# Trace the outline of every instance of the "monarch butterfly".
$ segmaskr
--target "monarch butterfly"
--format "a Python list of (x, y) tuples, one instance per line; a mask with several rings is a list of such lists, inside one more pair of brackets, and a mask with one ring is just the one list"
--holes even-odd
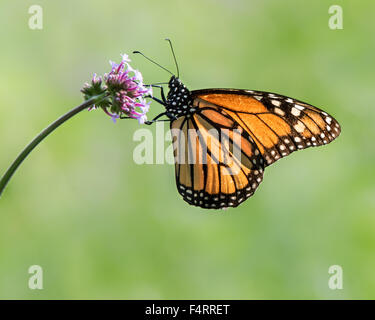
[[(161, 83), (152, 85), (161, 89), (161, 99), (151, 97), (167, 110), (145, 124), (151, 124), (162, 116), (167, 116), (173, 137), (175, 164), (175, 173), (177, 189), (185, 201), (192, 205), (208, 209), (235, 207), (254, 194), (262, 180), (265, 167), (297, 150), (328, 144), (339, 136), (341, 129), (339, 123), (329, 114), (307, 103), (278, 94), (252, 90), (228, 89), (206, 89), (189, 91), (179, 78), (179, 71), (171, 41), (166, 39), (169, 43), (177, 69), (177, 76), (138, 51), (134, 51), (172, 74), (168, 83), (169, 91), (166, 98)], [(240, 143), (240, 156), (235, 156), (234, 148)], [(211, 131), (223, 131), (224, 129), (233, 131), (216, 135)], [(195, 161), (186, 161), (191, 154), (195, 155)], [(233, 157), (230, 165), (222, 159)], [(185, 157), (185, 161), (181, 161), (181, 154)]]

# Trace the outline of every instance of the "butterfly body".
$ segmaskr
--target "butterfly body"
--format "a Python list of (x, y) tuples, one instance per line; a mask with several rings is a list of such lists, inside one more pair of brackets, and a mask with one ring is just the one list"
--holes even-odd
[(191, 110), (192, 104), (192, 100), (191, 93), (181, 81), (177, 77), (172, 76), (168, 84), (169, 90), (166, 101), (166, 111), (167, 111), (166, 115), (171, 119), (175, 119), (181, 116), (189, 115), (196, 110)]

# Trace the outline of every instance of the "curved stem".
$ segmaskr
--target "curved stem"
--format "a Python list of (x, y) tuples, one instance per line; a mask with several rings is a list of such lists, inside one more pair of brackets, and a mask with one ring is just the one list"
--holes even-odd
[(66, 121), (81, 111), (86, 109), (104, 98), (106, 95), (105, 93), (98, 96), (96, 96), (86, 101), (80, 105), (74, 108), (62, 116), (52, 123), (47, 127), (29, 143), (17, 157), (5, 173), (0, 180), (0, 197), (12, 176), (23, 161), (34, 148), (45, 138), (57, 128)]

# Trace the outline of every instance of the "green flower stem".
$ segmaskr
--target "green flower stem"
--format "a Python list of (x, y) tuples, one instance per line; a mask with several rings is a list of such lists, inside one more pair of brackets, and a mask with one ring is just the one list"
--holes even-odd
[(100, 95), (95, 96), (76, 107), (71, 110), (59, 118), (48, 126), (27, 145), (14, 161), (8, 169), (3, 176), (0, 181), (0, 197), (12, 176), (23, 161), (34, 148), (45, 138), (57, 128), (66, 121), (81, 111), (86, 109), (95, 104), (101, 101), (108, 94), (104, 93)]

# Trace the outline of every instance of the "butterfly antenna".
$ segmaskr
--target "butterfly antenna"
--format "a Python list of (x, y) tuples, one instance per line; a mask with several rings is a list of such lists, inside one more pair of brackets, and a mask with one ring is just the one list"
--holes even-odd
[(179, 78), (179, 69), (178, 65), (174, 51), (171, 40), (168, 38), (164, 39), (169, 42), (170, 46), (173, 56), (177, 71), (177, 78)]
[(173, 73), (164, 67), (162, 66), (158, 63), (144, 55), (142, 52), (138, 51), (133, 51), (133, 54), (139, 54), (141, 55), (148, 60), (158, 66), (166, 71), (172, 75), (173, 75)]

